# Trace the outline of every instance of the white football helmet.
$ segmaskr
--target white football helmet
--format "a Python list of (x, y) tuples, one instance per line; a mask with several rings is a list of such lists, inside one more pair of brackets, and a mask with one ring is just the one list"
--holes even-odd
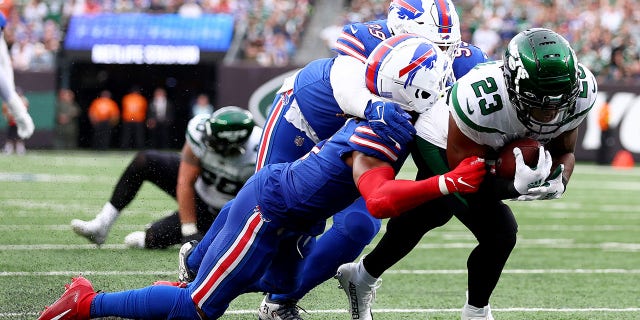
[(421, 113), (430, 108), (445, 90), (446, 77), (451, 64), (450, 59), (433, 43), (426, 38), (413, 34), (402, 34), (388, 38), (379, 44), (368, 57), (366, 64), (366, 86), (372, 93), (401, 105), (404, 110)]
[(387, 20), (387, 24), (390, 31), (393, 35), (405, 33), (414, 33), (425, 37), (437, 45), (453, 60), (455, 51), (460, 46), (461, 40), (460, 22), (459, 17), (451, 0), (393, 0), (390, 5)]

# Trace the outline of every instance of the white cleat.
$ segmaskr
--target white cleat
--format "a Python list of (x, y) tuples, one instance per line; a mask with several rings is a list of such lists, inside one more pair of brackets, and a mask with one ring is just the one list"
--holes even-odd
[(146, 233), (143, 231), (136, 231), (129, 234), (125, 237), (124, 242), (129, 248), (142, 249), (146, 248), (145, 247), (145, 243)]
[(466, 303), (462, 310), (461, 320), (494, 320), (492, 315), (490, 306), (488, 305), (482, 308), (477, 308), (472, 306)]
[(71, 220), (71, 225), (75, 233), (82, 236), (86, 238), (91, 242), (97, 244), (98, 246), (103, 245), (107, 237), (109, 230), (100, 224), (95, 220), (87, 221), (76, 219)]
[(196, 272), (191, 271), (188, 267), (187, 262), (188, 257), (191, 253), (196, 247), (199, 241), (195, 240), (191, 240), (191, 241), (184, 243), (181, 247), (179, 251), (179, 263), (178, 278), (180, 282), (184, 282), (189, 283), (196, 279)]
[(303, 320), (300, 316), (298, 311), (299, 307), (296, 305), (295, 301), (280, 303), (273, 301), (269, 300), (266, 295), (258, 311), (258, 320)]
[(338, 269), (337, 273), (334, 277), (340, 282), (340, 288), (342, 288), (347, 296), (349, 303), (349, 311), (351, 319), (364, 320), (369, 320), (373, 319), (371, 310), (371, 306), (375, 299), (376, 289), (380, 287), (381, 279), (377, 279), (373, 285), (362, 282), (358, 282), (357, 274), (361, 271), (358, 270), (358, 263), (349, 263), (341, 265)]

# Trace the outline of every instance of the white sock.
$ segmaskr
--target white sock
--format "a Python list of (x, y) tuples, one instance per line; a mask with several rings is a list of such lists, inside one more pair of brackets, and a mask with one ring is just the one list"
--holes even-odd
[(369, 285), (374, 285), (378, 279), (370, 275), (366, 270), (363, 264), (363, 260), (360, 260), (357, 265), (358, 272), (357, 274), (357, 278), (358, 282), (363, 282)]
[(104, 227), (110, 228), (119, 215), (120, 212), (108, 201), (103, 207), (94, 220), (95, 221)]
[(464, 307), (465, 311), (464, 313), (469, 316), (478, 316), (480, 317), (487, 316), (487, 307), (479, 308), (468, 304), (468, 302), (466, 302)]

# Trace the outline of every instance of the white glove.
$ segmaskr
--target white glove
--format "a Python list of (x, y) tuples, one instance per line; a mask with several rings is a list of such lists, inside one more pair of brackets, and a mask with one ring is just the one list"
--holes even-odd
[(35, 127), (32, 119), (29, 114), (25, 112), (20, 116), (13, 117), (16, 123), (18, 136), (22, 139), (26, 139), (30, 138), (34, 131)]
[(540, 146), (538, 161), (536, 167), (532, 168), (530, 167), (524, 162), (521, 150), (517, 147), (513, 149), (513, 152), (515, 157), (516, 167), (514, 181), (514, 188), (522, 195), (529, 193), (529, 189), (541, 186), (549, 175), (552, 164), (552, 158), (549, 152), (544, 150), (544, 147)]
[(518, 201), (547, 200), (559, 199), (565, 191), (565, 187), (562, 180), (563, 178), (564, 165), (560, 164), (542, 185), (538, 187), (530, 188), (528, 191), (528, 193), (517, 198)]

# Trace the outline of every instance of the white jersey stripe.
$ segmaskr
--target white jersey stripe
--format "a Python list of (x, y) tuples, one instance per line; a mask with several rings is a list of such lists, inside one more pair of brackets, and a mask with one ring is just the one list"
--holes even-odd
[(377, 142), (359, 137), (353, 134), (350, 138), (350, 142), (370, 148), (378, 151), (382, 153), (390, 159), (390, 160), (395, 162), (398, 158), (397, 154), (392, 150), (385, 145)]
[(269, 152), (269, 148), (271, 141), (274, 128), (278, 122), (278, 119), (281, 119), (280, 115), (282, 114), (283, 110), (284, 101), (284, 97), (290, 94), (292, 90), (289, 91), (282, 94), (278, 102), (272, 111), (264, 126), (262, 137), (259, 147), (258, 157), (256, 163), (256, 172), (260, 170), (266, 163), (266, 157)]

